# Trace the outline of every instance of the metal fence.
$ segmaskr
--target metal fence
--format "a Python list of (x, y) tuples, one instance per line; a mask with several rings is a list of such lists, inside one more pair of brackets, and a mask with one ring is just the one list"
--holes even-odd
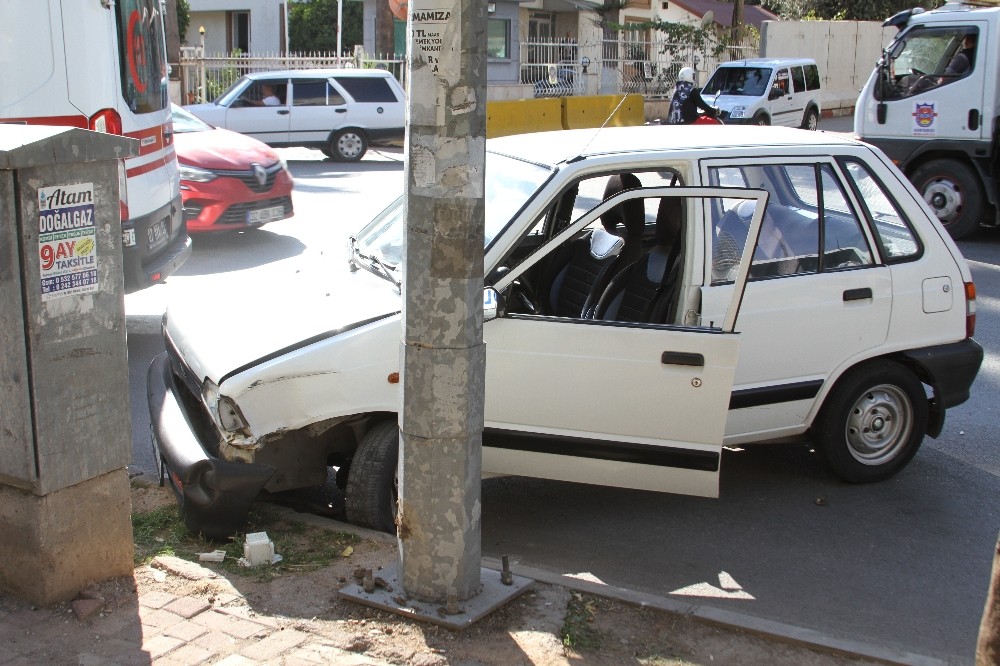
[(295, 69), (354, 68), (375, 68), (389, 70), (405, 86), (405, 58), (390, 56), (372, 56), (359, 48), (352, 54), (339, 55), (329, 52), (313, 52), (281, 54), (202, 54), (200, 47), (182, 47), (180, 61), (181, 98), (185, 104), (214, 100), (242, 76), (254, 72)]
[[(572, 39), (520, 42), (520, 83), (532, 86), (534, 97), (577, 95), (585, 93), (585, 74), (599, 74), (597, 89), (598, 94), (638, 93), (650, 99), (663, 99), (671, 94), (679, 70), (687, 65), (693, 67), (705, 78), (719, 62), (758, 56), (759, 40), (755, 35), (739, 46), (727, 47), (720, 57), (698, 52), (689, 45), (653, 39), (640, 41), (627, 32), (587, 44), (581, 44)], [(371, 55), (358, 46), (352, 54), (318, 53), (265, 54), (202, 54), (200, 47), (182, 47), (180, 63), (181, 97), (185, 104), (213, 100), (243, 75), (251, 72), (293, 69), (308, 69), (342, 67), (378, 68), (390, 70), (405, 88), (406, 81), (406, 57), (396, 54)]]

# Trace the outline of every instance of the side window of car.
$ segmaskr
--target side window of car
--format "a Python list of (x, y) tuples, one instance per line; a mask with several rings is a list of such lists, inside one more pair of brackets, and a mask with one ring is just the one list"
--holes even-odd
[(262, 80), (252, 82), (232, 105), (234, 108), (245, 107), (276, 106), (283, 105), (287, 100), (287, 81)]
[(862, 202), (871, 221), (884, 261), (890, 263), (909, 260), (918, 257), (922, 250), (919, 240), (909, 223), (880, 182), (866, 165), (854, 160), (844, 160), (843, 165), (851, 180), (851, 185)]
[[(751, 279), (771, 278), (864, 266), (872, 264), (872, 255), (857, 215), (853, 211), (830, 164), (802, 164), (710, 168), (709, 175), (710, 185), (762, 188), (771, 193), (750, 270)], [(747, 234), (753, 210), (749, 202), (726, 200), (720, 208), (712, 211), (713, 229), (712, 281), (716, 284), (730, 281), (747, 240)], [(820, 252), (820, 238), (824, 249)]]
[(297, 80), (293, 82), (294, 105), (298, 107), (309, 106), (335, 106), (345, 104), (344, 98), (324, 79), (317, 79), (313, 80)]
[(807, 90), (811, 91), (814, 90), (819, 90), (821, 87), (821, 83), (817, 65), (813, 64), (804, 66), (804, 70)]
[(798, 93), (803, 92), (806, 90), (805, 78), (802, 66), (796, 66), (791, 68), (791, 73), (794, 92)]
[(365, 103), (390, 103), (399, 101), (386, 79), (372, 76), (358, 77), (339, 76), (334, 78), (337, 84), (345, 90), (355, 101)]

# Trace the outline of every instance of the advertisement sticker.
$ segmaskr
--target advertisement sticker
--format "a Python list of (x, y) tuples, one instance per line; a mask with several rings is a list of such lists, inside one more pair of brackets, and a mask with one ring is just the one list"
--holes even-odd
[(93, 182), (69, 185), (44, 187), (38, 190), (38, 218), (41, 299), (45, 301), (64, 296), (98, 291), (95, 207)]
[(914, 111), (912, 114), (913, 119), (912, 136), (931, 136), (936, 135), (936, 119), (938, 115), (935, 108), (936, 102), (915, 102)]

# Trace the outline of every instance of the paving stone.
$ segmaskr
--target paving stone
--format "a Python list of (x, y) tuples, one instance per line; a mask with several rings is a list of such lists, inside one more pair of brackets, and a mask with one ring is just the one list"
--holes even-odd
[(254, 636), (262, 636), (272, 632), (271, 628), (255, 622), (225, 614), (214, 609), (195, 616), (192, 621), (205, 627), (211, 631), (222, 631), (241, 640)]
[(205, 600), (194, 597), (187, 596), (180, 597), (163, 607), (163, 609), (181, 616), (186, 619), (189, 619), (200, 613), (211, 608), (211, 604)]
[(72, 601), (71, 606), (74, 614), (78, 620), (85, 621), (97, 615), (104, 607), (104, 602), (97, 599), (86, 598)]
[(231, 655), (216, 663), (215, 666), (256, 666), (260, 663), (241, 655)]
[(186, 642), (192, 641), (200, 636), (204, 635), (208, 630), (204, 627), (188, 620), (185, 620), (165, 629), (163, 632), (164, 635), (178, 638)]
[(164, 659), (182, 666), (195, 666), (204, 663), (214, 656), (214, 652), (193, 644), (187, 644), (177, 648), (169, 653)]
[(139, 616), (143, 627), (155, 627), (162, 630), (180, 622), (185, 619), (178, 615), (162, 609), (140, 609)]
[(198, 645), (219, 654), (229, 654), (234, 652), (238, 648), (240, 643), (233, 637), (221, 632), (214, 633), (210, 632), (206, 633), (194, 640), (194, 644)]
[(139, 605), (154, 609), (159, 609), (178, 598), (175, 595), (160, 591), (153, 591), (139, 596)]
[(155, 659), (168, 653), (172, 650), (183, 644), (182, 640), (175, 638), (161, 635), (153, 638), (143, 643), (142, 650), (148, 653), (151, 659)]
[(161, 555), (154, 558), (151, 563), (152, 567), (189, 580), (202, 580), (220, 578), (217, 573), (198, 564), (172, 556), (165, 556)]
[(265, 660), (272, 659), (297, 646), (309, 639), (309, 634), (293, 629), (287, 629), (274, 632), (262, 640), (253, 642), (241, 650), (240, 654), (257, 659)]

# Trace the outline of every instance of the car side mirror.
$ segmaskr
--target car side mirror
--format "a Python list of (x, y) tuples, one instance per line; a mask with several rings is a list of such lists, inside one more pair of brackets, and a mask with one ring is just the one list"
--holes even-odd
[(783, 92), (780, 88), (776, 86), (772, 86), (771, 90), (768, 97), (769, 100), (774, 100), (779, 98), (783, 96)]
[(484, 323), (495, 319), (499, 316), (500, 306), (500, 297), (497, 291), (492, 287), (485, 287), (483, 295), (483, 317)]

